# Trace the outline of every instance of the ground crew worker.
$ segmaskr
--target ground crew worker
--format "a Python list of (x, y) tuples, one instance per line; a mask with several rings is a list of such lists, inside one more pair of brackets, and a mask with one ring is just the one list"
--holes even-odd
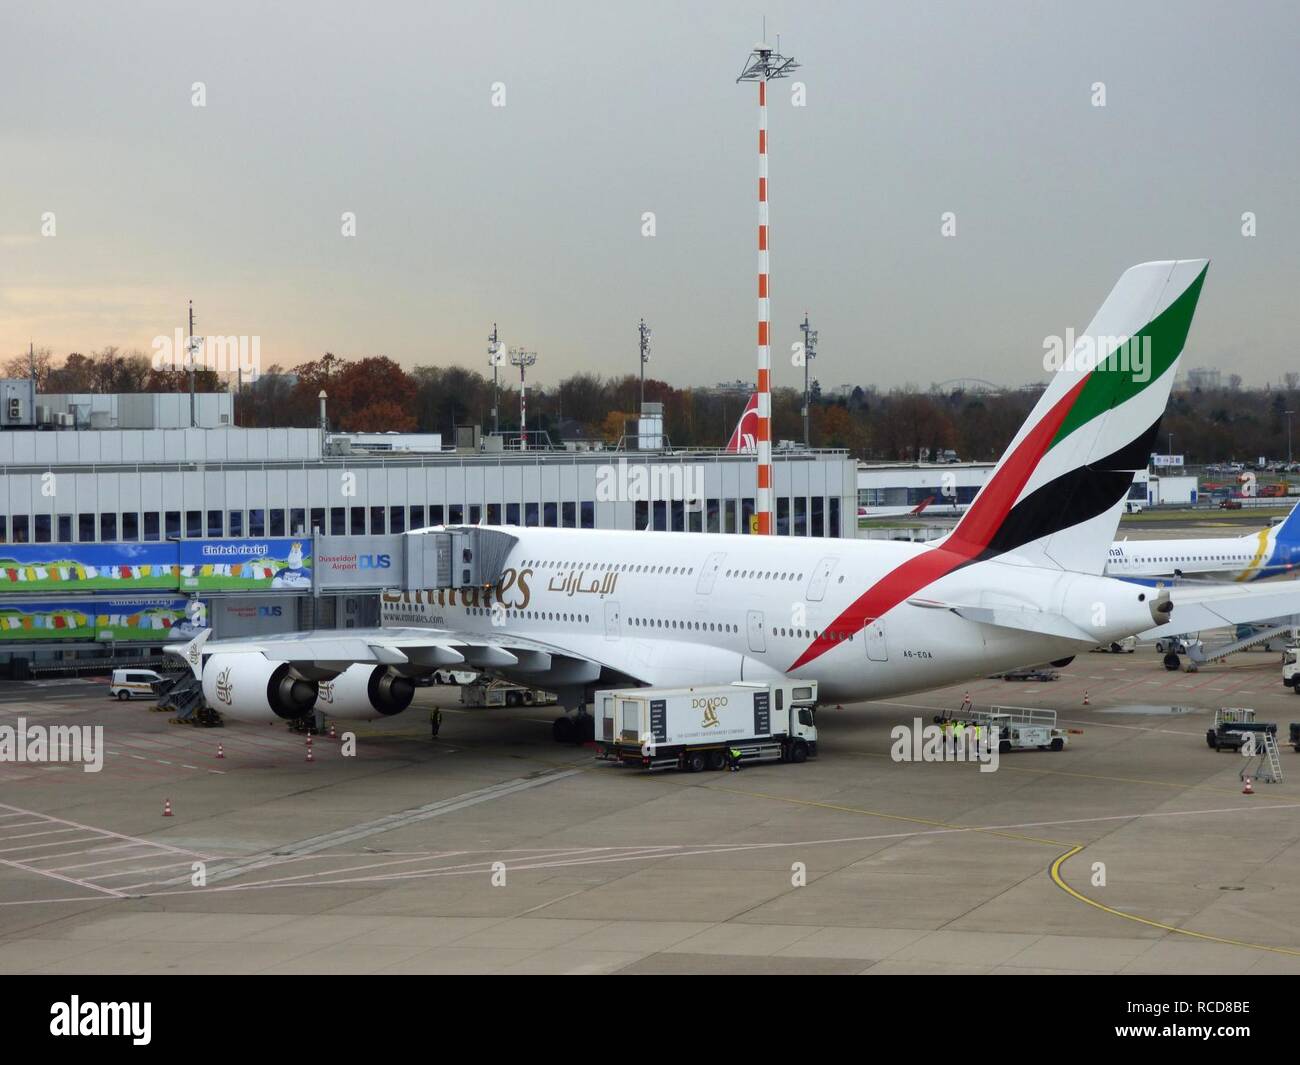
[(436, 738), (439, 734), (442, 718), (441, 709), (434, 709), (430, 714), (430, 724), (432, 737)]
[(957, 721), (954, 727), (954, 753), (959, 753), (962, 748), (962, 739), (965, 728), (963, 722)]
[(740, 771), (741, 767), (741, 751), (737, 748), (733, 747), (728, 749), (729, 771), (733, 772)]

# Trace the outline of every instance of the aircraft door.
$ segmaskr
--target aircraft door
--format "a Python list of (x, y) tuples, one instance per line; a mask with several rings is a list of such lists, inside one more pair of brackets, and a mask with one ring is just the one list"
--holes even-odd
[(725, 558), (725, 553), (716, 552), (708, 555), (701, 570), (696, 589), (696, 594), (701, 595), (711, 594), (716, 578), (721, 571), (723, 562)]
[(883, 662), (888, 660), (885, 626), (882, 619), (877, 618), (867, 625), (865, 631), (865, 639), (868, 658), (873, 661)]
[(832, 556), (819, 560), (809, 580), (807, 591), (807, 601), (822, 602), (831, 575), (838, 561), (837, 557)]
[(747, 622), (748, 644), (750, 651), (760, 653), (765, 652), (764, 615), (762, 611), (750, 609), (747, 613)]
[(614, 641), (620, 637), (621, 615), (619, 603), (613, 600), (606, 600), (604, 605), (605, 617), (605, 639)]

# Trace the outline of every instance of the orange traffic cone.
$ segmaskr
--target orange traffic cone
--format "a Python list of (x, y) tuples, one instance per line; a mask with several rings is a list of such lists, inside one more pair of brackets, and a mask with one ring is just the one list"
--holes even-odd
[(1254, 794), (1254, 790), (1251, 778), (1248, 774), (1244, 779), (1243, 794)]
[(172, 807), (169, 799), (165, 799), (162, 816), (167, 817), (173, 816)]
[(314, 756), (312, 747), (309, 742), (307, 748), (306, 761), (310, 763), (314, 762)]
[(216, 754), (216, 758), (220, 759), (224, 759), (224, 750), (223, 745), (219, 743), (218, 745), (218, 749)]
[(329, 725), (329, 738), (336, 739), (337, 735), (336, 731), (335, 724), (331, 721)]
[(1090, 705), (1089, 690), (1086, 688), (1083, 696), (1082, 705)]

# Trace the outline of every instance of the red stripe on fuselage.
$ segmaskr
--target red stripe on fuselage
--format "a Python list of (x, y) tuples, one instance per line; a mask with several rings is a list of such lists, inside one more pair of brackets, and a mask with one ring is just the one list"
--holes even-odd
[(942, 544), (902, 563), (860, 596), (785, 670), (789, 674), (840, 643), (830, 634), (856, 633), (897, 605), (984, 551), (1006, 518), (1056, 434), (1088, 378), (1084, 377), (1029, 431), (984, 488), (948, 538)]

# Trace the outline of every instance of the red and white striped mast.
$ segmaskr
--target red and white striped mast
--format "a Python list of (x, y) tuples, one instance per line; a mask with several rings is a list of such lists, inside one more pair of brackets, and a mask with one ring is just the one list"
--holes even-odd
[(757, 454), (756, 533), (770, 536), (774, 527), (772, 498), (773, 478), (771, 445), (771, 379), (769, 289), (769, 245), (767, 131), (767, 82), (789, 76), (800, 65), (764, 43), (759, 43), (752, 51), (737, 82), (757, 82), (759, 109), (758, 251), (757, 414)]

